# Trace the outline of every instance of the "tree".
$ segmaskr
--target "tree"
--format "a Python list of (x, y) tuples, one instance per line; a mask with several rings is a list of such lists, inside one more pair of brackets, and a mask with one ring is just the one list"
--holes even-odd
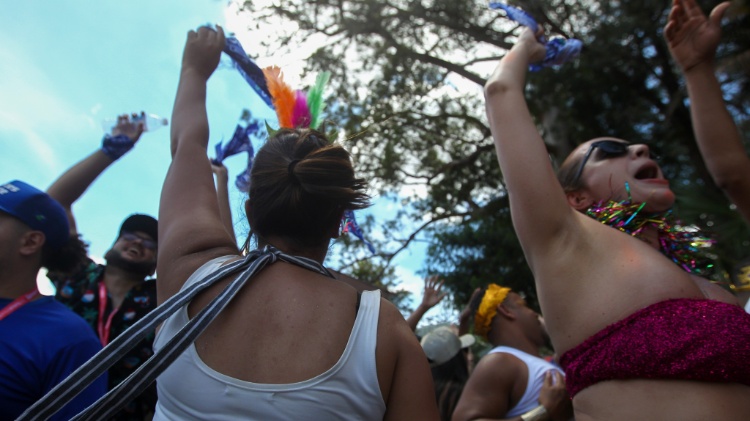
[[(475, 285), (497, 282), (508, 284), (534, 298), (533, 280), (511, 226), (505, 191), (485, 116), (481, 88), (495, 63), (512, 44), (517, 26), (479, 0), (291, 0), (259, 6), (247, 1), (244, 8), (257, 27), (273, 24), (280, 36), (267, 40), (266, 48), (279, 54), (316, 36), (324, 44), (310, 54), (307, 71), (332, 71), (329, 116), (346, 134), (365, 133), (348, 141), (358, 166), (379, 193), (397, 197), (405, 206), (385, 223), (386, 241), (376, 257), (381, 268), (387, 268), (394, 255), (418, 238), (430, 241), (426, 272), (444, 274), (457, 304), (463, 304)], [(546, 69), (529, 77), (529, 101), (556, 164), (580, 142), (595, 136), (608, 135), (649, 143), (661, 150), (663, 170), (686, 200), (678, 205), (686, 222), (712, 226), (730, 246), (718, 250), (728, 265), (742, 257), (738, 245), (747, 243), (750, 234), (708, 176), (692, 136), (684, 86), (673, 68), (661, 32), (670, 6), (668, 1), (586, 2), (570, 0), (536, 0), (517, 3), (555, 32), (581, 39), (585, 46), (580, 61), (557, 69)], [(748, 74), (728, 69), (723, 80), (729, 105), (745, 135), (750, 134)], [(746, 31), (747, 14), (739, 8), (728, 27), (722, 59), (725, 64), (747, 55), (747, 38), (736, 37), (734, 31)], [(688, 212), (694, 202), (712, 204), (698, 212)], [(374, 258), (361, 253), (353, 262)], [(706, 2), (707, 9), (717, 2)]]

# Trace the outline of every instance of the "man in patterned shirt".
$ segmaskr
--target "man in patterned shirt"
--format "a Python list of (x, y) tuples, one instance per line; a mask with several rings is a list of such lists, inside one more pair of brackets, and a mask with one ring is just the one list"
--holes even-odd
[[(89, 259), (86, 264), (74, 271), (66, 273), (50, 273), (49, 277), (57, 287), (56, 298), (86, 320), (94, 328), (103, 346), (107, 344), (156, 307), (156, 281), (148, 278), (155, 273), (156, 265), (158, 232), (156, 219), (146, 215), (134, 214), (125, 219), (111, 248), (105, 255), (106, 265), (100, 265)], [(72, 205), (105, 169), (129, 150), (136, 143), (143, 131), (142, 123), (133, 122), (128, 116), (121, 116), (111, 135), (105, 136), (102, 147), (69, 169), (56, 180), (48, 190), (48, 194), (57, 200), (67, 212), (72, 236), (80, 241), (72, 211)], [(109, 370), (109, 388), (114, 387), (127, 377), (152, 355), (153, 334), (148, 336), (135, 348), (127, 354)], [(151, 385), (144, 393), (126, 406), (114, 419), (126, 421), (141, 421), (152, 416), (156, 401), (155, 385)]]

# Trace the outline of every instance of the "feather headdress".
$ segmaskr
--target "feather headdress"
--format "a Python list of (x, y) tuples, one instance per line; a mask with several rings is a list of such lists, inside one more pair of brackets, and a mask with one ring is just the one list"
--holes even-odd
[(276, 66), (272, 66), (262, 69), (279, 122), (280, 128), (311, 128), (315, 129), (320, 125), (322, 105), (322, 92), (330, 76), (329, 72), (323, 72), (317, 76), (315, 85), (306, 93), (300, 90), (294, 91), (283, 79), (283, 75), (280, 68)]

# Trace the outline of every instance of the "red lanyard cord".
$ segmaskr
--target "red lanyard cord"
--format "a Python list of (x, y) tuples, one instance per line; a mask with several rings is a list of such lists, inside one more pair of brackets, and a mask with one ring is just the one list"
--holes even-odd
[(109, 316), (104, 321), (104, 315), (106, 311), (107, 303), (107, 290), (103, 281), (101, 281), (98, 288), (99, 296), (99, 308), (97, 324), (97, 332), (101, 342), (102, 346), (106, 346), (109, 342), (112, 321), (119, 309), (119, 307), (113, 309)]
[(20, 296), (14, 300), (6, 306), (0, 311), (0, 320), (4, 319), (24, 305), (33, 300), (40, 294), (37, 288), (34, 289)]

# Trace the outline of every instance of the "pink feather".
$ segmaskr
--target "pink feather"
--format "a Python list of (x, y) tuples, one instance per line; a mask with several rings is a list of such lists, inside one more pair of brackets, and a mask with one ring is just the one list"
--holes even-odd
[(307, 97), (305, 93), (300, 90), (296, 90), (296, 98), (292, 116), (292, 123), (295, 128), (305, 128), (309, 127), (312, 119), (311, 113), (307, 101)]

